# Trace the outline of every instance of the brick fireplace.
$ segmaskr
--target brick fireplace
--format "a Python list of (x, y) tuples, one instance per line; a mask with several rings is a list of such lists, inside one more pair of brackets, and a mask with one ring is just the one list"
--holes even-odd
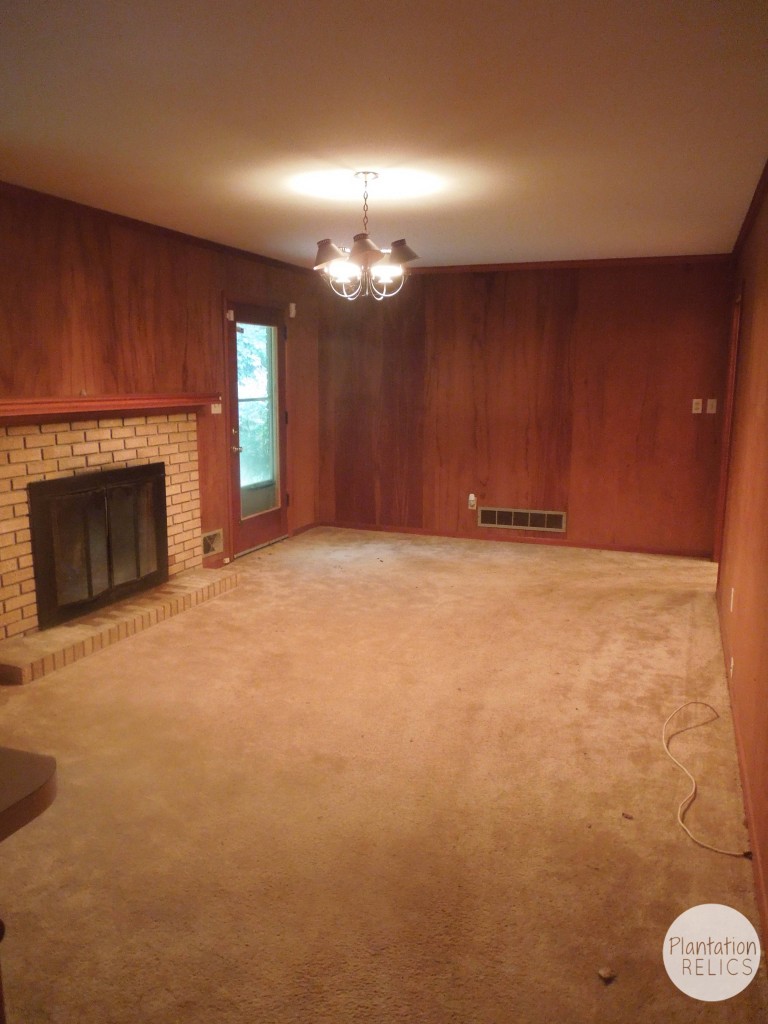
[(197, 435), (197, 418), (194, 412), (175, 413), (22, 425), (0, 426), (0, 640), (22, 636), (38, 629), (27, 486), (33, 482), (157, 462), (165, 463), (168, 543), (168, 570), (170, 576), (202, 565)]

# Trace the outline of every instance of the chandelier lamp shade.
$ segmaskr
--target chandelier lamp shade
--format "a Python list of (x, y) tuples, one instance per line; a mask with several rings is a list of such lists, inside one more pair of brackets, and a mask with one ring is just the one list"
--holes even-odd
[(329, 238), (320, 240), (314, 266), (336, 295), (351, 301), (363, 296), (369, 296), (379, 301), (397, 294), (402, 289), (406, 274), (406, 264), (419, 258), (403, 239), (395, 240), (389, 249), (381, 249), (373, 242), (368, 233), (368, 182), (378, 178), (378, 173), (370, 171), (358, 171), (354, 176), (364, 180), (363, 207), (363, 231), (354, 236), (351, 248), (339, 247)]

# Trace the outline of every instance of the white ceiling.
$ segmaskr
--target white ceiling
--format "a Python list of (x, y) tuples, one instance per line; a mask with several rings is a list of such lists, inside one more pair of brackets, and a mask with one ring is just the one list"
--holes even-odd
[[(300, 265), (311, 266), (317, 240), (329, 235), (342, 245), (361, 229), (362, 191), (352, 172), (371, 168), (382, 175), (370, 188), (370, 233), (381, 246), (403, 235), (429, 266), (730, 252), (768, 155), (768, 4), (760, 0), (408, 0), (0, 0), (0, 179)], [(342, 172), (345, 197), (317, 198), (294, 191), (294, 178), (312, 172)], [(438, 190), (410, 198), (401, 188), (404, 172), (417, 172)]]

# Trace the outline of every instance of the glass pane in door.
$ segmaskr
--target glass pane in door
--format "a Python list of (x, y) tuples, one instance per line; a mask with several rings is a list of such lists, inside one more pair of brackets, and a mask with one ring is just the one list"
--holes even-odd
[(279, 483), (278, 478), (279, 454), (277, 450), (275, 356), (276, 328), (272, 326), (238, 322), (237, 327), (237, 377), (240, 483), (241, 518), (245, 518), (278, 507)]

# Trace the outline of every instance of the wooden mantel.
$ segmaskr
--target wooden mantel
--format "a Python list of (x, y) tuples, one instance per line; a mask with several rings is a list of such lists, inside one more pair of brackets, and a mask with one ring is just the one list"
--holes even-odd
[(0, 399), (0, 425), (24, 424), (41, 422), (82, 420), (105, 415), (135, 415), (189, 411), (201, 411), (207, 406), (221, 403), (222, 398), (220, 393), (167, 393), (163, 394), (143, 394), (57, 397), (18, 399)]

